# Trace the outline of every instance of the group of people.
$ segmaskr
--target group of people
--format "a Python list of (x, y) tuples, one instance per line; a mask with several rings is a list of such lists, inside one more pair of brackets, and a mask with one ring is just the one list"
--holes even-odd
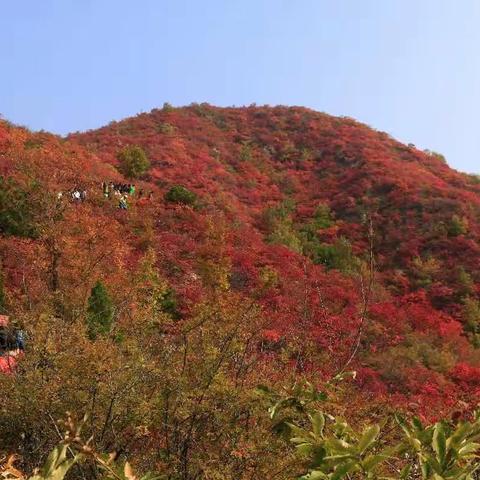
[(102, 187), (103, 193), (106, 198), (110, 197), (111, 192), (116, 195), (134, 195), (136, 188), (134, 184), (128, 184), (109, 182), (102, 182)]
[[(128, 198), (136, 195), (136, 188), (135, 184), (108, 182), (102, 181), (102, 190), (105, 198), (112, 198), (114, 197), (118, 199), (118, 208), (124, 210), (128, 210)], [(60, 192), (56, 195), (59, 201), (65, 197), (70, 198), (73, 203), (84, 203), (87, 199), (87, 189), (76, 187), (66, 192)], [(147, 193), (142, 190), (139, 190), (137, 196), (141, 203), (146, 203), (153, 199), (153, 190)]]
[[(102, 188), (103, 194), (105, 198), (111, 198), (112, 195), (118, 198), (118, 208), (124, 210), (128, 210), (128, 197), (133, 197), (136, 193), (136, 188), (135, 184), (128, 184), (122, 183), (108, 182), (102, 181)], [(142, 190), (138, 190), (138, 198), (152, 200), (153, 196), (153, 191), (151, 191), (147, 194)]]
[[(74, 203), (82, 203), (86, 201), (87, 197), (87, 193), (86, 189), (76, 187), (71, 190), (65, 193), (67, 193), (67, 194)], [(60, 191), (57, 195), (58, 200), (62, 200), (64, 196), (64, 192)]]
[(71, 196), (73, 201), (77, 203), (83, 202), (86, 200), (87, 196), (87, 191), (84, 189), (80, 189), (76, 188), (72, 190)]
[(134, 184), (128, 184), (109, 182), (104, 181), (102, 184), (102, 188), (103, 194), (105, 198), (111, 198), (112, 194), (118, 198), (118, 208), (124, 210), (128, 210), (128, 203), (127, 199), (129, 195), (134, 196), (136, 188)]

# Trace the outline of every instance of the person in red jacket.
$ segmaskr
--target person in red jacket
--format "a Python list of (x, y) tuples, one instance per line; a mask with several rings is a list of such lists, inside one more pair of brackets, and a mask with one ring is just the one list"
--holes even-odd
[(9, 317), (4, 315), (0, 315), (0, 374), (13, 374), (16, 368), (18, 362), (18, 358), (23, 355), (24, 345), (24, 335), (23, 331), (14, 332), (9, 326)]

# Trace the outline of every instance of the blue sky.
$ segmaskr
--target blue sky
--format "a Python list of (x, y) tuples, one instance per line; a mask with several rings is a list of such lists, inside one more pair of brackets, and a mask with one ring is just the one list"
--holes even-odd
[(59, 133), (96, 128), (111, 121), (160, 106), (165, 102), (180, 105), (204, 101), (218, 105), (273, 104), (302, 105), (333, 114), (353, 117), (406, 142), (443, 153), (451, 165), (460, 170), (480, 173), (480, 140), (478, 120), (480, 106), (480, 0), (35, 0), (3, 1), (0, 16), (0, 113), (7, 119), (34, 129), (44, 129)]

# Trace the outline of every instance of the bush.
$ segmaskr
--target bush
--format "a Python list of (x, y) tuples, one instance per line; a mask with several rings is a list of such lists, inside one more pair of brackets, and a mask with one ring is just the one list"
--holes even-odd
[(454, 237), (468, 233), (468, 228), (469, 226), (467, 217), (461, 217), (457, 215), (453, 215), (451, 218), (447, 228), (448, 228), (448, 236)]
[(169, 288), (161, 297), (160, 302), (160, 307), (161, 311), (170, 315), (174, 320), (178, 320), (182, 317), (178, 307), (178, 302), (177, 298), (176, 293), (173, 289)]
[(88, 332), (91, 339), (95, 339), (100, 335), (105, 335), (110, 332), (113, 320), (113, 306), (107, 290), (103, 283), (101, 281), (97, 281), (95, 285), (91, 290), (91, 294), (88, 300), (87, 316)]
[(295, 209), (295, 203), (290, 199), (286, 199), (276, 206), (274, 207), (267, 208), (263, 214), (263, 223), (269, 232), (266, 238), (267, 242), (272, 244), (283, 245), (298, 253), (302, 253), (302, 245), (295, 229), (292, 216)]
[(175, 128), (172, 124), (165, 122), (163, 122), (158, 125), (157, 130), (160, 133), (167, 135), (171, 135), (175, 132)]
[(171, 187), (169, 191), (165, 195), (165, 201), (172, 203), (190, 205), (194, 205), (197, 200), (197, 195), (193, 192), (189, 190), (185, 187), (178, 185)]
[(343, 272), (348, 272), (354, 270), (357, 265), (357, 260), (352, 251), (352, 247), (348, 239), (341, 237), (340, 239), (336, 240), (334, 244), (318, 243), (319, 244), (311, 243), (306, 247), (306, 252), (312, 259), (314, 263), (324, 265), (329, 269), (337, 269)]
[(38, 194), (41, 190), (41, 186), (35, 183), (26, 188), (22, 187), (14, 180), (10, 178), (6, 180), (0, 176), (0, 234), (31, 238), (36, 238), (38, 234), (35, 222), (36, 213), (36, 209), (38, 205)]
[(150, 162), (147, 157), (146, 154), (142, 148), (138, 146), (127, 146), (117, 154), (117, 158), (120, 162), (119, 169), (124, 176), (128, 178), (140, 178), (150, 169)]

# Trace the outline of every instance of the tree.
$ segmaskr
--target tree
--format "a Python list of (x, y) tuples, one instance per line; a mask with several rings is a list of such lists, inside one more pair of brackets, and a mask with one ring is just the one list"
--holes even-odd
[(150, 162), (148, 159), (146, 154), (142, 148), (138, 146), (127, 146), (116, 155), (120, 163), (119, 169), (124, 176), (134, 179), (142, 177), (150, 168)]
[(18, 236), (28, 238), (35, 238), (38, 234), (35, 219), (38, 207), (36, 194), (42, 190), (39, 184), (34, 182), (26, 187), (22, 187), (18, 182), (11, 178), (5, 179), (0, 176), (0, 233), (7, 235)]
[(452, 216), (448, 225), (448, 235), (454, 237), (468, 233), (469, 226), (467, 217), (461, 217), (456, 214)]
[(88, 300), (87, 316), (88, 332), (91, 339), (95, 339), (99, 335), (104, 335), (109, 333), (113, 322), (113, 305), (106, 288), (101, 281), (97, 281), (95, 285), (91, 290), (91, 294)]
[(167, 202), (181, 204), (190, 205), (194, 205), (197, 200), (197, 196), (195, 193), (180, 185), (175, 185), (166, 193), (164, 198)]

